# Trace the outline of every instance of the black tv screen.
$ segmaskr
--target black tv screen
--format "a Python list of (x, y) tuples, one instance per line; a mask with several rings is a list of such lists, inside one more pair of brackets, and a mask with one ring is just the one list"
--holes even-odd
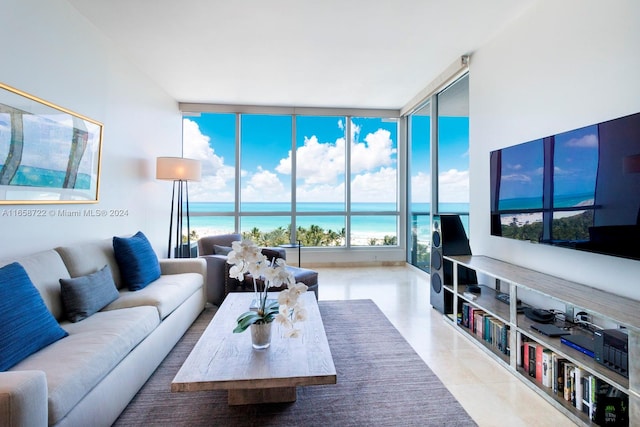
[(635, 259), (640, 259), (640, 113), (623, 117), (493, 151), (490, 155), (491, 191), (491, 235), (499, 236)]

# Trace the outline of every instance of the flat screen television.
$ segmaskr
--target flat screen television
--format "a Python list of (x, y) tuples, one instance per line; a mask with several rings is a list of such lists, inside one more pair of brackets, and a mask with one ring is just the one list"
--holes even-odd
[(491, 234), (493, 235), (640, 260), (640, 112), (631, 115), (565, 132), (490, 152), (491, 193)]

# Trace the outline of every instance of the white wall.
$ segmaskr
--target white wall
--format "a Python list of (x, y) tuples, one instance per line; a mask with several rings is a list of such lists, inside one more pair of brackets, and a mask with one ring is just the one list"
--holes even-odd
[[(103, 123), (104, 129), (99, 200), (99, 204), (65, 205), (0, 205), (0, 232), (2, 236), (0, 259), (93, 238), (109, 238), (114, 235), (129, 234), (141, 230), (149, 237), (159, 255), (166, 256), (171, 188), (171, 183), (155, 181), (155, 157), (163, 155), (181, 155), (181, 118), (177, 103), (137, 69), (81, 15), (64, 0), (2, 0), (2, 10), (0, 14), (0, 38), (3, 48), (0, 57), (0, 81), (43, 99)], [(128, 209), (128, 216), (99, 218), (50, 216), (46, 218), (14, 217), (1, 215), (14, 208), (43, 208), (76, 209)]]
[(470, 107), (471, 243), (473, 253), (487, 255), (557, 276), (640, 300), (640, 262), (561, 248), (551, 247), (490, 236), (489, 151), (634, 113), (640, 112), (640, 57), (638, 45), (640, 38), (640, 3), (636, 0), (618, 0), (603, 2), (599, 0), (542, 0), (485, 46), (473, 54), (470, 67)]

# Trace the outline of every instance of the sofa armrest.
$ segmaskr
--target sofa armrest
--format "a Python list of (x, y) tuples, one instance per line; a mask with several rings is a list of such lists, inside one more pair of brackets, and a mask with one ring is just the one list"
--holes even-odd
[(46, 377), (43, 371), (9, 371), (0, 373), (0, 427), (9, 426), (13, 427), (48, 426), (48, 402)]
[(162, 275), (178, 274), (185, 273), (201, 273), (206, 280), (206, 263), (200, 258), (177, 258), (175, 259), (160, 259), (159, 261)]
[(228, 268), (230, 267), (227, 263), (227, 256), (223, 255), (204, 255), (199, 257), (206, 265), (207, 276), (206, 277), (206, 289), (207, 301), (211, 303), (219, 306), (224, 298), (225, 294), (225, 279), (228, 273)]

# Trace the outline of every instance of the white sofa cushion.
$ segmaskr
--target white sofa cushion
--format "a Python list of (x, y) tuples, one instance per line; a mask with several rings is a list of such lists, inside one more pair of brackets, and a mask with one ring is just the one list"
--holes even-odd
[(160, 319), (164, 319), (185, 301), (195, 292), (202, 292), (202, 275), (195, 273), (176, 274), (164, 275), (159, 278), (142, 289), (137, 291), (130, 291), (124, 288), (120, 290), (120, 297), (115, 301), (105, 307), (102, 311), (115, 310), (129, 307), (144, 306), (151, 306), (156, 307)]
[(58, 320), (64, 319), (65, 316), (60, 295), (60, 288), (59, 279), (66, 279), (70, 277), (69, 273), (59, 254), (54, 250), (48, 250), (10, 260), (4, 260), (0, 261), (0, 267), (13, 262), (17, 262), (22, 265), (34, 285), (38, 290), (48, 309), (53, 315)]
[(120, 270), (113, 251), (112, 239), (102, 239), (79, 244), (71, 246), (59, 247), (54, 249), (59, 253), (65, 264), (71, 277), (76, 277), (85, 276), (98, 271), (108, 264), (117, 288), (123, 287)]
[(11, 370), (40, 370), (45, 372), (47, 380), (49, 415), (49, 424), (54, 424), (65, 415), (147, 336), (159, 325), (157, 310), (153, 307), (144, 306), (97, 313), (78, 323), (62, 323), (63, 328), (68, 332), (69, 336), (41, 350), (14, 366)]

